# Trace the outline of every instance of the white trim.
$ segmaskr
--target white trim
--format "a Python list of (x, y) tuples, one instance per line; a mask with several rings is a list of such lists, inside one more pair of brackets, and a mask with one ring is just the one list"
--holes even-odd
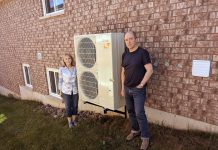
[[(20, 90), (20, 98), (23, 100), (31, 100), (41, 102), (46, 105), (47, 104), (51, 105), (55, 107), (62, 108), (64, 108), (64, 103), (61, 102), (60, 99), (53, 96), (47, 95), (42, 94), (34, 91), (29, 88), (28, 88), (25, 86), (19, 86)], [(0, 85), (0, 89), (1, 91), (1, 87)]]
[[(43, 12), (43, 17), (39, 17), (40, 19), (49, 18), (50, 17), (59, 15), (64, 14), (64, 8), (61, 10), (56, 10), (56, 4), (55, 6), (56, 1), (54, 1), (54, 12), (48, 13), (46, 11), (46, 4), (45, 0), (40, 1), (42, 2)], [(64, 6), (64, 0), (63, 1), (63, 8)]]
[(47, 15), (46, 14), (46, 13), (45, 0), (42, 0), (43, 12), (43, 16)]
[[(46, 68), (47, 81), (48, 83), (49, 95), (50, 95), (57, 98), (62, 99), (60, 95), (56, 93), (53, 93), (51, 90), (51, 86), (49, 72), (50, 71), (54, 72), (54, 76), (55, 74), (56, 71), (58, 74), (58, 69), (52, 68)], [(56, 86), (56, 87), (55, 87), (57, 91), (59, 89), (57, 88), (59, 86), (56, 84), (58, 84), (56, 80), (56, 77), (54, 77)]]
[[(0, 94), (6, 96), (10, 96), (11, 95), (16, 98), (19, 99), (22, 97), (18, 94), (0, 85)], [(22, 86), (25, 87), (27, 86)], [(30, 88), (29, 87), (29, 89), (30, 89)]]
[(43, 17), (39, 17), (39, 19), (44, 19), (52, 17), (57, 16), (64, 14), (64, 10), (60, 10), (60, 11), (55, 12), (47, 14), (46, 13)]
[[(25, 86), (32, 88), (33, 88), (31, 80), (30, 72), (30, 68), (29, 64), (22, 64), (23, 73), (25, 84)], [(25, 67), (29, 68), (27, 69), (28, 71), (28, 73), (30, 84), (27, 83), (27, 80), (25, 72)]]
[(145, 107), (145, 110), (147, 115), (148, 121), (153, 123), (166, 126), (177, 129), (184, 130), (196, 130), (213, 133), (218, 133), (218, 126), (216, 125), (214, 125), (204, 122), (178, 115), (170, 113), (156, 109), (148, 107)]
[(62, 97), (58, 94), (50, 93), (50, 97), (51, 96), (58, 98), (58, 99), (62, 99)]

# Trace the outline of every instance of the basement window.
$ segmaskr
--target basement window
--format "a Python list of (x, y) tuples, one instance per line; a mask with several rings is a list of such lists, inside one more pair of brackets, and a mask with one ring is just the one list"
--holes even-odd
[(63, 14), (64, 10), (63, 8), (64, 4), (64, 0), (42, 0), (43, 10), (44, 16), (52, 16), (56, 15)]
[(49, 95), (59, 98), (61, 98), (60, 95), (60, 90), (58, 88), (58, 81), (59, 77), (58, 73), (58, 69), (51, 68), (47, 68), (46, 70), (48, 85), (49, 91)]
[(30, 73), (30, 68), (29, 64), (22, 64), (24, 78), (25, 84), (25, 86), (27, 86), (31, 88), (32, 88), (31, 78)]

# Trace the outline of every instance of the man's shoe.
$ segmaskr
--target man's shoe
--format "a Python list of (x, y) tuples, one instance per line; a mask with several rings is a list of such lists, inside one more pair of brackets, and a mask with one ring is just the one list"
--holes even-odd
[(140, 149), (141, 150), (147, 150), (147, 149), (149, 145), (149, 139), (142, 139), (142, 143)]
[(131, 132), (126, 138), (127, 141), (131, 141), (132, 140), (136, 137), (140, 135), (140, 132), (135, 133)]

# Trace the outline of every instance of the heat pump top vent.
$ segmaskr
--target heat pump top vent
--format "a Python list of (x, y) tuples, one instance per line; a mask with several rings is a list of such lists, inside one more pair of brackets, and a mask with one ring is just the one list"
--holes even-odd
[(98, 82), (94, 75), (92, 74), (94, 73), (88, 72), (83, 72), (80, 79), (80, 82), (82, 90), (85, 95), (86, 96), (91, 99), (93, 99), (97, 97), (98, 93)]
[(78, 51), (78, 55), (81, 62), (83, 66), (88, 67), (86, 68), (90, 68), (93, 67), (96, 61), (96, 48), (93, 42), (90, 38), (83, 38), (79, 43)]

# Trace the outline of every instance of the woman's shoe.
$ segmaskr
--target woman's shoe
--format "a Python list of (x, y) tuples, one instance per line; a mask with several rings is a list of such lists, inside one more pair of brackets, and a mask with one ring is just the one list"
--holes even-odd
[(75, 126), (79, 125), (78, 124), (78, 123), (74, 121), (71, 123)]
[(69, 126), (69, 128), (73, 128), (74, 126), (74, 124), (72, 122), (68, 124)]

